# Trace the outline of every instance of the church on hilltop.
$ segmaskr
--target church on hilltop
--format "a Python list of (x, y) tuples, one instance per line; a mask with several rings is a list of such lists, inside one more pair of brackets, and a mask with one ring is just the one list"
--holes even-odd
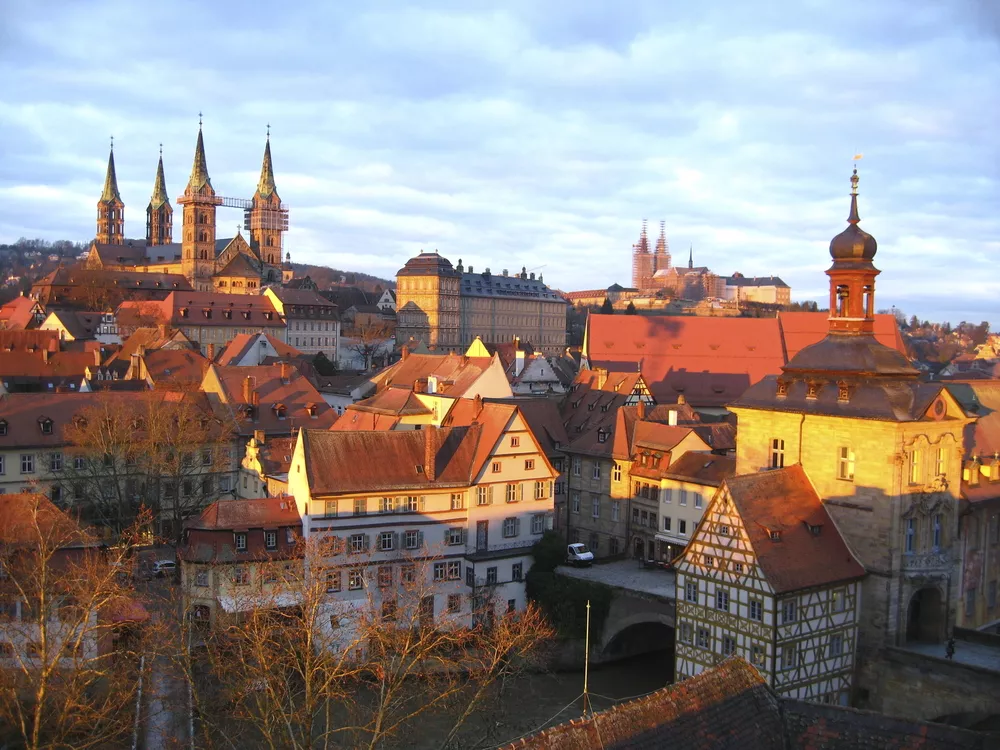
[[(151, 198), (146, 210), (146, 235), (144, 239), (126, 239), (124, 223), (124, 204), (119, 192), (112, 145), (103, 192), (97, 203), (97, 234), (89, 249), (86, 265), (89, 269), (142, 272), (183, 275), (196, 290), (236, 294), (259, 294), (266, 285), (286, 282), (292, 278), (289, 253), (282, 259), (283, 234), (288, 228), (288, 211), (276, 191), (268, 131), (258, 187), (251, 199), (227, 198), (217, 194), (210, 179), (200, 121), (191, 175), (185, 189), (176, 202), (183, 208), (180, 242), (174, 242), (173, 211), (167, 192), (161, 151)], [(216, 211), (218, 207), (243, 208), (246, 237), (238, 229), (235, 237), (221, 238), (217, 236)]]

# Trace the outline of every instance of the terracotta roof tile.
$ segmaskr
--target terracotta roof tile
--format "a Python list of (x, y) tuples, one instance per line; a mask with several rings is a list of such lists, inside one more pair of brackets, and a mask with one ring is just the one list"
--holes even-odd
[(46, 538), (54, 541), (59, 547), (88, 546), (96, 544), (96, 540), (79, 526), (76, 521), (59, 509), (45, 495), (33, 493), (0, 494), (0, 545), (28, 545), (37, 544), (40, 533)]
[(304, 356), (299, 350), (272, 335), (264, 333), (242, 333), (236, 335), (216, 359), (217, 365), (228, 366), (238, 364), (259, 341), (261, 337), (265, 337), (270, 346), (276, 351), (279, 357), (292, 358)]
[(736, 458), (732, 456), (726, 456), (689, 451), (672, 462), (664, 474), (665, 477), (716, 487), (720, 486), (723, 480), (733, 477), (736, 469)]
[[(772, 588), (779, 594), (864, 577), (865, 570), (852, 554), (829, 515), (801, 465), (733, 477), (725, 481), (725, 486), (741, 517), (758, 562)], [(771, 532), (777, 532), (779, 540), (772, 540)]]

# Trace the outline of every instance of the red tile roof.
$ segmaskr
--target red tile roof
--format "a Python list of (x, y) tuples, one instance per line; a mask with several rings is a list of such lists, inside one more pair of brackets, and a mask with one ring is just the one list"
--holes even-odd
[(160, 349), (147, 352), (142, 357), (142, 361), (155, 388), (185, 388), (199, 385), (209, 364), (208, 360), (195, 350), (189, 349)]
[(185, 529), (224, 530), (270, 529), (286, 527), (301, 528), (301, 520), (294, 499), (286, 497), (274, 497), (270, 498), (221, 500), (208, 505), (196, 518), (185, 521)]
[(25, 330), (33, 321), (32, 309), (36, 303), (34, 299), (26, 296), (19, 296), (0, 307), (0, 329), (13, 330)]
[[(852, 554), (829, 515), (801, 465), (739, 476), (725, 480), (725, 486), (738, 511), (763, 574), (777, 594), (862, 578), (866, 571)], [(770, 537), (775, 531), (780, 539), (776, 541)]]
[[(300, 559), (303, 555), (301, 542), (301, 521), (294, 498), (286, 497), (221, 500), (206, 507), (199, 516), (186, 520), (184, 539), (177, 552), (180, 560), (202, 563), (227, 563), (250, 562), (267, 559), (274, 560)], [(266, 549), (264, 531), (276, 531), (276, 549)], [(246, 550), (236, 550), (234, 532), (246, 532)]]
[(664, 473), (664, 477), (709, 486), (718, 487), (724, 480), (734, 476), (736, 467), (736, 456), (726, 456), (689, 451), (673, 461)]
[(80, 527), (76, 521), (52, 504), (50, 500), (42, 494), (30, 493), (0, 494), (0, 545), (37, 545), (41, 539), (45, 539), (47, 544), (53, 544), (58, 548), (86, 546), (93, 546), (98, 542)]
[[(586, 351), (591, 366), (630, 373), (638, 366), (657, 402), (674, 402), (681, 393), (695, 407), (720, 407), (737, 398), (750, 386), (768, 375), (777, 375), (793, 354), (805, 346), (820, 341), (828, 331), (827, 315), (823, 313), (784, 313), (777, 318), (715, 318), (711, 317), (590, 315), (587, 322)], [(882, 315), (876, 319), (877, 339), (906, 353), (894, 317)]]
[(284, 329), (285, 322), (275, 309), (270, 298), (264, 295), (225, 294), (213, 292), (184, 291), (171, 293), (161, 301), (125, 301), (117, 309), (118, 324), (123, 327), (146, 326), (153, 320), (178, 327), (197, 326), (244, 328), (267, 328)]
[(223, 351), (216, 359), (217, 364), (224, 366), (236, 365), (248, 354), (250, 349), (258, 342), (260, 337), (264, 336), (273, 349), (277, 352), (279, 357), (292, 358), (303, 356), (302, 352), (272, 335), (263, 333), (256, 333), (250, 334), (242, 333), (236, 335), (227, 345)]
[(399, 388), (413, 389), (416, 381), (423, 381), (432, 376), (437, 378), (438, 384), (437, 392), (458, 398), (466, 396), (467, 392), (492, 364), (493, 358), (470, 358), (458, 354), (450, 353), (445, 355), (431, 354), (411, 354), (378, 373), (372, 378), (379, 390), (391, 386)]

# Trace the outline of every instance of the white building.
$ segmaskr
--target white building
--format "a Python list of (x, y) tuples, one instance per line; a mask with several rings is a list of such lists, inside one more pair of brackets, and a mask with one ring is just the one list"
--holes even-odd
[(860, 611), (859, 583), (866, 571), (849, 550), (800, 464), (790, 467), (727, 479), (720, 488), (682, 558), (677, 563), (677, 638), (674, 675), (678, 680), (698, 674), (736, 653), (755, 666), (779, 696), (848, 705), (852, 688)]

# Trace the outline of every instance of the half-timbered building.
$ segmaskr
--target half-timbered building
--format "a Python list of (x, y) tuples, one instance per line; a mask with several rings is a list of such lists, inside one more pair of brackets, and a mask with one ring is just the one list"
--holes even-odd
[(850, 700), (858, 631), (859, 583), (866, 571), (851, 553), (801, 466), (725, 479), (677, 566), (677, 621), (676, 674), (679, 680), (701, 673), (736, 653), (752, 663), (780, 696), (848, 705)]

